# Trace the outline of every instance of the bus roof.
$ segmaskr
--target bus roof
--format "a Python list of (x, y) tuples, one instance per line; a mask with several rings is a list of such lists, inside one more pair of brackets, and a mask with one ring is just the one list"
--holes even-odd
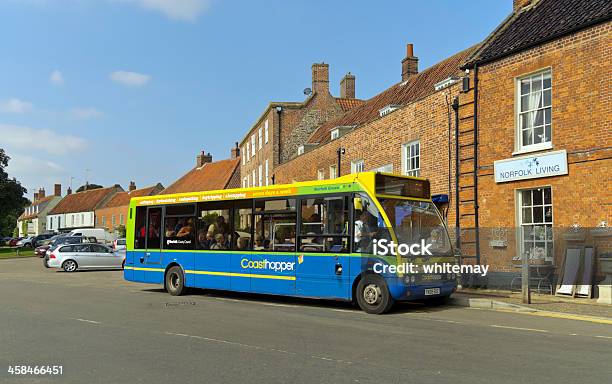
[(254, 198), (291, 196), (300, 195), (365, 191), (373, 195), (375, 190), (375, 175), (379, 174), (406, 179), (426, 180), (422, 178), (377, 172), (360, 172), (362, 173), (351, 174), (332, 179), (308, 181), (289, 184), (282, 184), (259, 187), (240, 188), (182, 193), (137, 197), (131, 198), (131, 205), (143, 206), (185, 203), (193, 203), (207, 201), (217, 201)]

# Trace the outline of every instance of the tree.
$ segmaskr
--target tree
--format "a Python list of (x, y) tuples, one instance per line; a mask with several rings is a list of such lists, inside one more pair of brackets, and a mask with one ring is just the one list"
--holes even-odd
[(76, 192), (80, 192), (88, 190), (103, 188), (103, 186), (95, 184), (91, 184), (87, 183), (86, 184), (80, 187), (76, 190)]
[(10, 236), (16, 227), (16, 218), (22, 214), (25, 206), (29, 205), (30, 201), (24, 196), (28, 191), (14, 177), (10, 179), (5, 169), (8, 165), (10, 158), (0, 147), (0, 235), (5, 236)]

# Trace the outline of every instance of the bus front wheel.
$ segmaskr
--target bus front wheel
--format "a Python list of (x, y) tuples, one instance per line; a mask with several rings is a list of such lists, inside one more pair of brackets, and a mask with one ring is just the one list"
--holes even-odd
[(358, 284), (356, 292), (357, 296), (357, 302), (360, 308), (367, 313), (374, 314), (382, 314), (390, 310), (394, 302), (389, 292), (384, 279), (379, 276), (373, 275), (365, 275)]
[(183, 295), (186, 291), (186, 288), (184, 284), (184, 275), (182, 269), (178, 266), (172, 266), (166, 273), (165, 282), (165, 286), (167, 291), (170, 295), (177, 296)]

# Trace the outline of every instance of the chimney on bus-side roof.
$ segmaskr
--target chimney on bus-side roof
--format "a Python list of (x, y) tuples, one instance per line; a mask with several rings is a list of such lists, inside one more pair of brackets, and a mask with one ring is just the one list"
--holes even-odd
[(39, 195), (36, 191), (33, 195), (34, 199), (33, 197), (33, 201), (37, 201), (39, 199)]
[(240, 143), (236, 142), (234, 147), (231, 150), (231, 159), (235, 159), (239, 157), (240, 155), (240, 151), (239, 144)]
[(136, 190), (136, 185), (134, 181), (130, 181), (130, 183), (128, 189), (129, 192)]
[(62, 197), (61, 196), (61, 184), (54, 184), (54, 196)]
[(402, 61), (402, 81), (406, 81), (413, 75), (418, 74), (418, 57), (414, 56), (413, 44), (409, 43), (411, 44), (407, 44), (406, 57)]
[(206, 153), (203, 149), (200, 154), (197, 155), (196, 160), (196, 167), (199, 168), (203, 166), (204, 164), (213, 162), (212, 161), (212, 156), (210, 153)]
[(45, 190), (44, 188), (40, 188), (38, 194), (40, 199), (43, 199), (45, 196)]

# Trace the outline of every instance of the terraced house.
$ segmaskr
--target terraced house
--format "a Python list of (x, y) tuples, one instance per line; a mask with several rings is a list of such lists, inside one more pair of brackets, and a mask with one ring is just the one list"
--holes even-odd
[(104, 205), (116, 194), (125, 190), (117, 184), (111, 187), (86, 190), (75, 193), (70, 193), (66, 196), (51, 210), (47, 216), (47, 230), (52, 231), (67, 231), (77, 228), (94, 228), (96, 221), (95, 211)]
[(240, 171), (242, 187), (272, 185), (276, 167), (292, 158), (295, 152), (304, 150), (304, 145), (308, 138), (319, 125), (342, 114), (363, 103), (363, 101), (355, 98), (355, 76), (349, 73), (344, 76), (340, 83), (340, 97), (335, 97), (331, 95), (329, 87), (329, 65), (324, 63), (314, 63), (312, 67), (312, 88), (305, 89), (306, 99), (302, 102), (271, 102), (264, 111), (239, 144), (242, 155)]
[(35, 236), (49, 231), (47, 227), (47, 214), (62, 200), (61, 195), (61, 184), (54, 184), (54, 195), (46, 196), (45, 188), (40, 188), (39, 191), (34, 193), (32, 204), (24, 209), (24, 213), (17, 219), (17, 225), (19, 232), (19, 236), (22, 237), (30, 235)]

